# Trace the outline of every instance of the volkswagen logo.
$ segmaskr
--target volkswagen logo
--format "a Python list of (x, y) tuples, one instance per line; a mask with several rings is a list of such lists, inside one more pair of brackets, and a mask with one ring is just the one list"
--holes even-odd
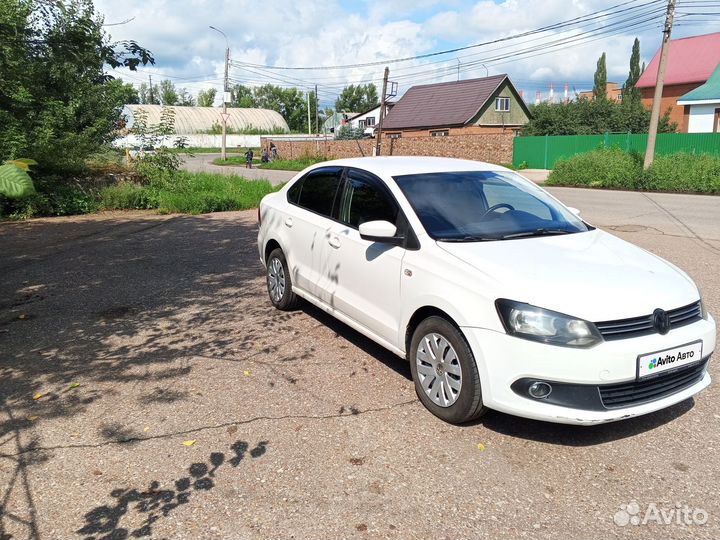
[(659, 308), (654, 310), (652, 318), (653, 326), (660, 334), (664, 335), (668, 333), (670, 329), (671, 325), (670, 318), (668, 314), (665, 310)]

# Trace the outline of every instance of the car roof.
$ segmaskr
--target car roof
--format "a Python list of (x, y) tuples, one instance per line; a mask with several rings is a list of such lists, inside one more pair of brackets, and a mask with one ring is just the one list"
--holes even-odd
[(505, 167), (485, 162), (452, 158), (417, 156), (378, 156), (376, 157), (350, 158), (340, 159), (319, 163), (313, 167), (330, 166), (355, 167), (375, 174), (379, 176), (388, 176), (392, 177), (403, 175), (442, 172), (475, 171), (508, 171)]

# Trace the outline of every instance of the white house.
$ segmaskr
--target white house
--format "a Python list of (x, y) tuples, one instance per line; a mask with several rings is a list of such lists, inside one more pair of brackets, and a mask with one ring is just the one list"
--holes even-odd
[[(349, 119), (351, 127), (355, 129), (358, 128), (362, 128), (366, 136), (372, 137), (375, 133), (375, 127), (379, 124), (380, 118), (380, 113), (381, 105), (378, 105), (364, 112), (357, 114)], [(385, 116), (387, 114), (394, 104), (394, 103), (389, 102), (385, 104)]]
[(688, 126), (688, 133), (720, 133), (720, 65), (719, 63), (706, 83), (684, 95), (676, 103), (689, 109)]

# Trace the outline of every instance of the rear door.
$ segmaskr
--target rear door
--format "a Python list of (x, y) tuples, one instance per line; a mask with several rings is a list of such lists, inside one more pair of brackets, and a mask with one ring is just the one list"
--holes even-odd
[(330, 228), (333, 224), (333, 217), (337, 215), (337, 197), (343, 171), (342, 167), (325, 167), (312, 171), (292, 186), (288, 192), (288, 199), (290, 211), (280, 226), (284, 228), (289, 242), (285, 247), (291, 277), (295, 286), (315, 296), (320, 296), (320, 283), (323, 273)]

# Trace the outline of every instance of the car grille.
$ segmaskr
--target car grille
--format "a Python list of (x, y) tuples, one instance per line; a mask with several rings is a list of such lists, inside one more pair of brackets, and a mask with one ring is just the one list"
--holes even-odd
[(663, 373), (650, 379), (623, 383), (599, 386), (600, 395), (604, 406), (609, 409), (623, 408), (661, 399), (678, 392), (693, 385), (703, 377), (708, 362), (706, 358), (704, 361), (669, 372)]
[[(645, 316), (611, 321), (600, 322), (594, 323), (598, 330), (606, 341), (624, 339), (657, 333), (653, 325), (653, 314)], [(693, 303), (667, 312), (670, 319), (670, 329), (680, 327), (697, 321), (701, 319), (701, 309), (700, 300)]]

